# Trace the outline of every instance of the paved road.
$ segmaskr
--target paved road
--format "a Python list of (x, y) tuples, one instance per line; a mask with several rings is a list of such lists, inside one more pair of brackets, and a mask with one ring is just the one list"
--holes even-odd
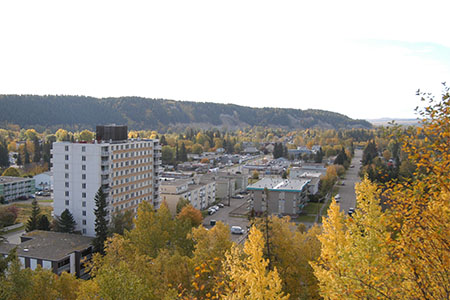
[[(219, 209), (219, 211), (212, 215), (209, 215), (205, 218), (203, 223), (206, 228), (211, 228), (210, 223), (211, 220), (221, 221), (226, 224), (231, 228), (231, 226), (239, 226), (246, 231), (247, 226), (249, 223), (247, 218), (233, 217), (229, 216), (230, 212), (244, 204), (248, 199), (249, 195), (247, 195), (242, 199), (231, 199), (229, 208), (227, 205), (229, 201), (225, 200), (223, 202), (225, 206)], [(230, 235), (233, 241), (237, 242), (241, 240), (243, 236), (239, 235)]]
[(339, 193), (341, 197), (340, 204), (341, 210), (347, 213), (349, 208), (351, 207), (355, 208), (356, 204), (356, 196), (354, 187), (356, 183), (361, 181), (358, 175), (359, 170), (361, 165), (360, 161), (362, 158), (362, 150), (355, 150), (355, 156), (353, 157), (351, 165), (355, 166), (348, 169), (346, 173), (346, 178), (342, 181), (346, 184), (343, 186), (339, 186)]

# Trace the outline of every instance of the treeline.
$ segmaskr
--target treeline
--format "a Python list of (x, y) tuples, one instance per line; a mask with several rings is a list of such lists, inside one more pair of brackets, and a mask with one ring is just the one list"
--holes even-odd
[(48, 128), (55, 130), (61, 128), (76, 130), (87, 128), (92, 130), (96, 125), (113, 123), (120, 124), (126, 124), (131, 128), (140, 130), (151, 128), (164, 132), (179, 125), (195, 123), (213, 127), (229, 127), (242, 128), (248, 126), (264, 126), (281, 127), (294, 129), (315, 128), (371, 128), (372, 126), (369, 122), (362, 120), (354, 120), (341, 114), (320, 110), (310, 110), (271, 108), (254, 108), (230, 104), (204, 103), (133, 97), (109, 98), (98, 98), (79, 96), (57, 96), (17, 95), (0, 95), (0, 118), (3, 128), (9, 124), (16, 124), (23, 128), (34, 128), (40, 132)]

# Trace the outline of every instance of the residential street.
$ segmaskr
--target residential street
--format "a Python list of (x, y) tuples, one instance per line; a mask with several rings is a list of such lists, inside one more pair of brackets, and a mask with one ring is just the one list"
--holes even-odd
[(359, 170), (361, 165), (360, 160), (362, 159), (362, 155), (363, 151), (361, 150), (355, 150), (355, 156), (353, 157), (351, 165), (355, 167), (348, 169), (346, 173), (346, 178), (342, 181), (346, 184), (343, 186), (339, 186), (339, 193), (341, 197), (340, 204), (341, 210), (347, 213), (349, 208), (353, 207), (354, 209), (356, 204), (355, 183), (360, 182), (360, 179), (358, 175)]

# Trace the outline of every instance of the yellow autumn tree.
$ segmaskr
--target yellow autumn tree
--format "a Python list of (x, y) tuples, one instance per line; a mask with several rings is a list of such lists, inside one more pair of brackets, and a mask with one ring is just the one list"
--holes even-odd
[(264, 241), (262, 233), (255, 226), (250, 231), (249, 237), (244, 246), (243, 251), (237, 246), (233, 246), (230, 252), (226, 256), (224, 264), (225, 274), (229, 278), (227, 289), (221, 299), (235, 299), (286, 300), (290, 297), (282, 291), (282, 283), (276, 268), (272, 270), (268, 269), (269, 261), (263, 257), (263, 253)]
[[(321, 295), (326, 299), (450, 299), (450, 293), (450, 138), (450, 109), (449, 90), (445, 86), (442, 100), (438, 101), (429, 98), (430, 104), (422, 113), (421, 127), (411, 130), (407, 136), (403, 138), (403, 151), (409, 154), (408, 159), (416, 164), (417, 168), (410, 181), (394, 182), (378, 187), (366, 179), (357, 186), (357, 211), (351, 218), (345, 217), (334, 202), (331, 206), (328, 219), (324, 220), (323, 233), (318, 237), (322, 244), (322, 251), (319, 260), (312, 264), (320, 285)], [(381, 210), (380, 199), (385, 202), (385, 210)]]

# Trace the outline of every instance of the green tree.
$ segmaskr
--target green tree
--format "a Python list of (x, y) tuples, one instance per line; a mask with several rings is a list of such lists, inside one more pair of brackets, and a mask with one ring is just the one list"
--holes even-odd
[(184, 207), (190, 204), (189, 200), (182, 197), (180, 197), (177, 203), (176, 209), (176, 213), (179, 214)]
[(33, 162), (40, 162), (41, 158), (41, 146), (38, 137), (34, 137), (36, 138), (33, 138), (34, 151), (33, 158)]
[(40, 215), (39, 220), (38, 218), (37, 228), (35, 228), (39, 230), (50, 231), (50, 223), (46, 215)]
[(36, 199), (35, 198), (32, 202), (32, 209), (31, 214), (27, 222), (26, 227), (26, 232), (29, 232), (37, 229), (38, 225), (39, 218), (40, 212), (40, 208)]
[(7, 146), (5, 141), (0, 140), (0, 167), (8, 167), (9, 165), (9, 158)]
[(26, 165), (30, 163), (30, 157), (27, 147), (26, 143), (25, 145), (24, 148), (24, 164)]
[(133, 227), (133, 214), (131, 210), (128, 210), (124, 212), (119, 212), (112, 215), (111, 221), (109, 225), (109, 235), (118, 234), (123, 235), (126, 231), (130, 231)]
[(93, 140), (94, 138), (94, 133), (88, 130), (84, 130), (80, 133), (80, 137), (79, 135), (81, 141), (85, 141), (89, 142)]
[(179, 160), (183, 161), (184, 162), (188, 160), (187, 157), (187, 151), (185, 145), (184, 141), (183, 143), (182, 141), (179, 153)]
[(20, 177), (20, 174), (17, 168), (11, 167), (7, 168), (3, 173), (2, 176), (9, 176), (16, 177)]
[(72, 233), (75, 229), (76, 223), (73, 217), (73, 216), (68, 209), (65, 209), (61, 214), (61, 216), (56, 216), (54, 230), (58, 232)]
[(106, 197), (103, 191), (102, 187), (100, 187), (97, 192), (94, 199), (96, 207), (94, 213), (96, 217), (95, 222), (95, 228), (96, 236), (93, 241), (94, 251), (102, 254), (103, 255), (105, 254), (104, 249), (104, 244), (107, 238), (108, 232), (108, 224), (106, 219), (107, 215), (106, 206)]

